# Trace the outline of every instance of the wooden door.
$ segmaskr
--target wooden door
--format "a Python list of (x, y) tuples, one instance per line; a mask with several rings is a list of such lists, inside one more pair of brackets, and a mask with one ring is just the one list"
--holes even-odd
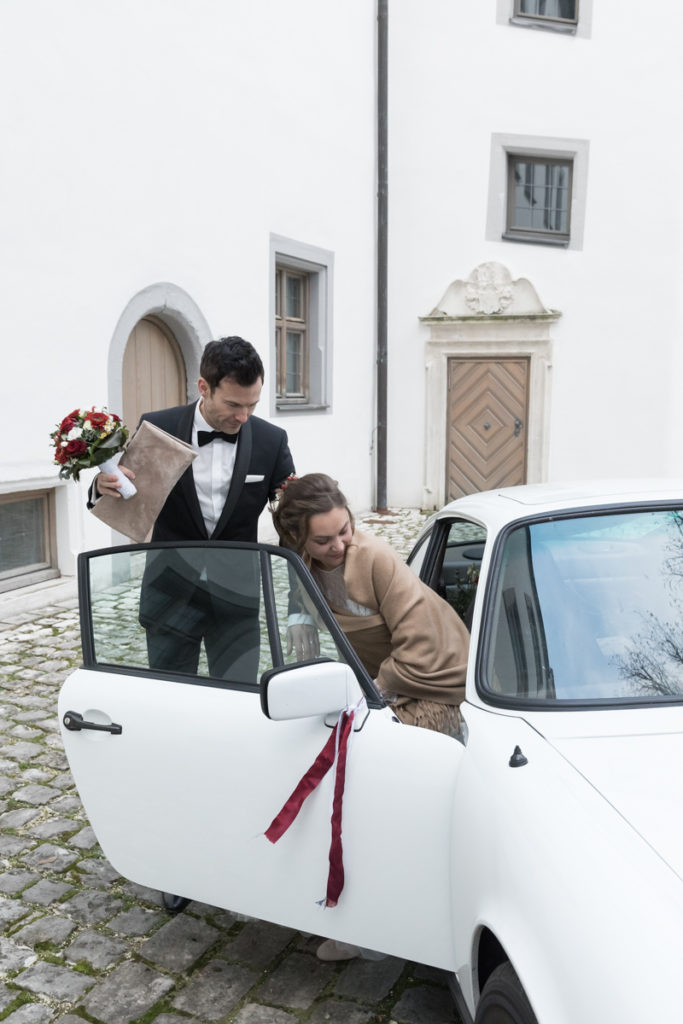
[(529, 363), (527, 358), (450, 358), (448, 362), (447, 492), (449, 500), (478, 491), (524, 483), (526, 479), (527, 430)]
[(169, 329), (156, 320), (145, 318), (138, 322), (128, 338), (123, 360), (123, 419), (132, 432), (137, 426), (141, 413), (184, 404), (187, 400), (187, 381), (185, 367), (180, 347)]

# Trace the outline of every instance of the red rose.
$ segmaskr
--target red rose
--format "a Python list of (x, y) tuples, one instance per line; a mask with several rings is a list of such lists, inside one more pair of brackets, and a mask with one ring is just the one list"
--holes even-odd
[(62, 447), (58, 447), (55, 453), (55, 461), (63, 466), (68, 460), (68, 456), (67, 456), (65, 448)]
[(119, 416), (115, 414), (110, 414), (112, 420), (118, 423), (122, 421), (121, 420)]
[(68, 433), (71, 429), (77, 425), (77, 417), (76, 419), (72, 413), (62, 421), (59, 428), (60, 432), (64, 433)]
[(68, 442), (66, 446), (60, 450), (65, 453), (67, 458), (73, 458), (85, 454), (87, 447), (86, 443), (80, 440), (73, 440)]
[(104, 427), (109, 417), (107, 413), (95, 412), (93, 411), (88, 414), (87, 418), (92, 426), (97, 429)]

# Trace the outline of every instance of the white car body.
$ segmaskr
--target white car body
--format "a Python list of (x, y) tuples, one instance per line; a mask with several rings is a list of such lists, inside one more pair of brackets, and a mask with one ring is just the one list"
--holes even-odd
[[(563, 487), (541, 485), (465, 497), (447, 506), (428, 523), (414, 565), (453, 519), (486, 531), (473, 612), (463, 735), (455, 738), (398, 724), (355, 663), (281, 664), (262, 687), (270, 718), (264, 714), (255, 687), (203, 676), (190, 679), (150, 671), (131, 654), (112, 664), (126, 621), (93, 626), (94, 652), (84, 624), (85, 664), (66, 681), (60, 695), (60, 721), (72, 710), (96, 724), (120, 723), (122, 734), (62, 729), (66, 750), (88, 816), (105, 854), (120, 873), (141, 884), (452, 971), (462, 1019), (479, 1020), (477, 1006), (492, 968), (509, 961), (540, 1024), (638, 1024), (677, 1016), (683, 928), (683, 698), (577, 701), (497, 699), (482, 684), (492, 640), (500, 552), (513, 526), (533, 521), (564, 522), (572, 509), (585, 518), (597, 512), (683, 508), (683, 482), (601, 482)], [(275, 846), (265, 840), (264, 831), (322, 747), (337, 713), (366, 691), (369, 707), (350, 744), (343, 814), (345, 886), (337, 908), (323, 909), (330, 830), (330, 779), (309, 797), (294, 824)], [(149, 547), (95, 555), (81, 599), (84, 620), (100, 599), (119, 600), (121, 586), (93, 567), (110, 559), (144, 557)], [(279, 553), (260, 545), (261, 557), (277, 560)], [(330, 617), (330, 637), (341, 641)]]

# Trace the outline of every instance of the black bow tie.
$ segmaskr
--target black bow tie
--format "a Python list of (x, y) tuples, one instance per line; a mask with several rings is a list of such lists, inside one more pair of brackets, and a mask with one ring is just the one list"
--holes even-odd
[(232, 444), (237, 442), (239, 432), (232, 434), (219, 431), (205, 431), (199, 430), (197, 436), (197, 441), (199, 448), (210, 443), (216, 439), (220, 439)]

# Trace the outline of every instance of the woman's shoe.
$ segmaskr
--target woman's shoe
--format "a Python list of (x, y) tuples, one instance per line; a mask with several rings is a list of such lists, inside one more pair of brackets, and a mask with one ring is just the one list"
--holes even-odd
[(330, 939), (327, 939), (321, 943), (316, 952), (317, 957), (323, 961), (339, 961), (348, 960), (357, 957), (360, 953), (360, 947)]

